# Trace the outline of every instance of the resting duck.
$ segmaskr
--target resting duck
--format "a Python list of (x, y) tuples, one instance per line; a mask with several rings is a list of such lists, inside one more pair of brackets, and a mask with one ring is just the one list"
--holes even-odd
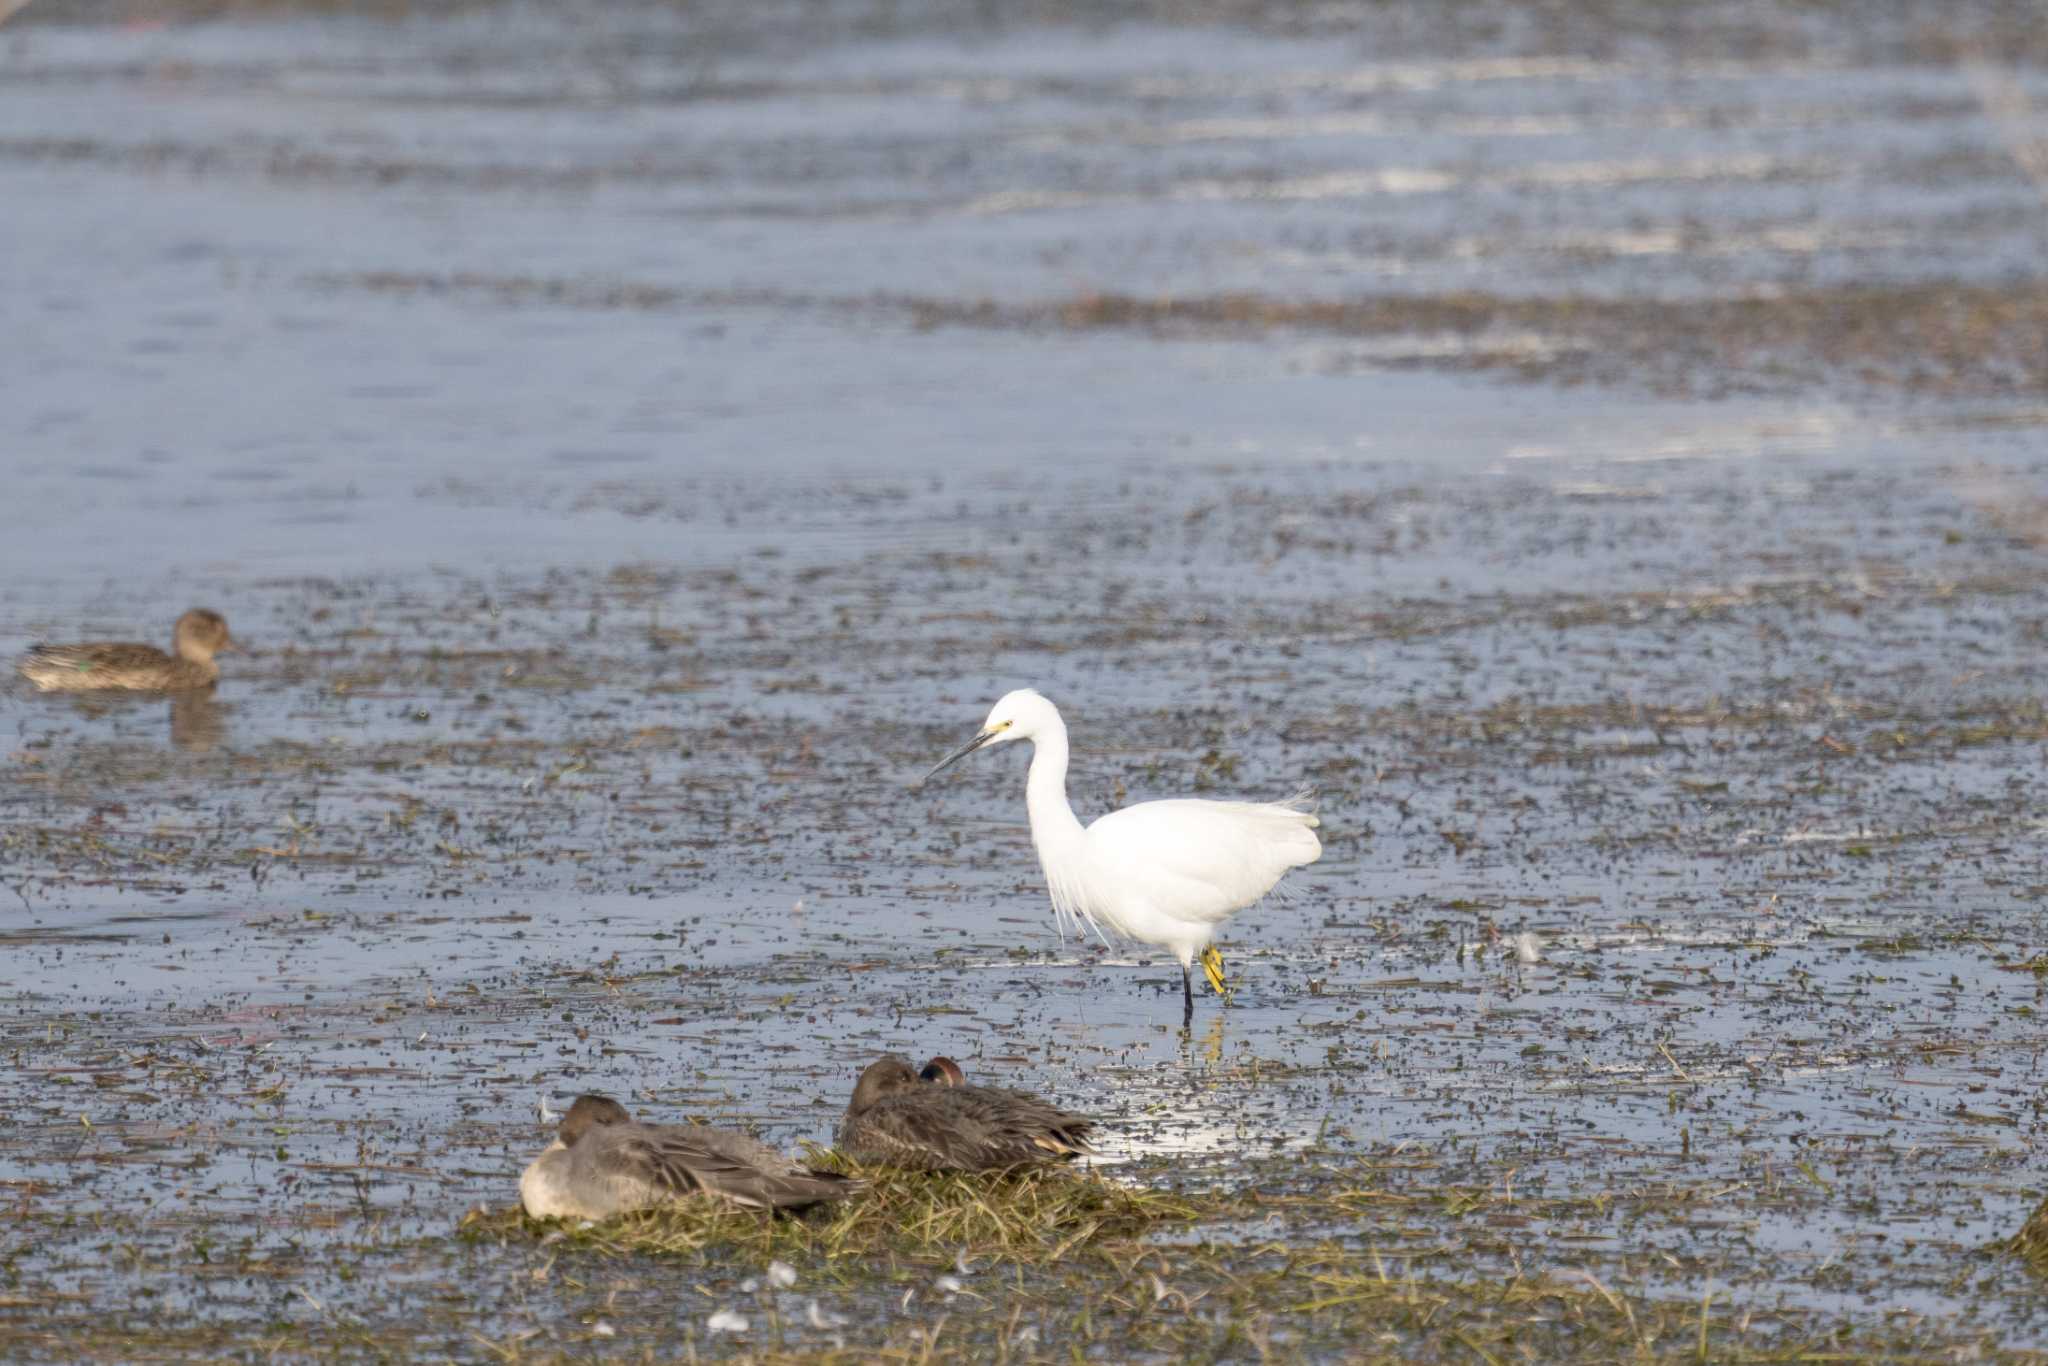
[(864, 1163), (920, 1171), (986, 1171), (1061, 1160), (1094, 1151), (1088, 1136), (1095, 1122), (1020, 1091), (967, 1084), (951, 1059), (934, 1058), (921, 1074), (902, 1058), (890, 1054), (863, 1070), (837, 1134), (839, 1151)]
[(864, 1184), (834, 1173), (808, 1169), (746, 1135), (700, 1125), (663, 1126), (635, 1122), (623, 1106), (607, 1096), (588, 1094), (578, 1097), (562, 1120), (556, 1139), (523, 1173), (520, 1184), (521, 1203), (529, 1216), (598, 1220), (703, 1194), (748, 1207), (792, 1210), (852, 1195)]
[(220, 675), (214, 655), (238, 649), (222, 616), (206, 609), (193, 609), (180, 616), (173, 630), (174, 654), (141, 643), (109, 642), (35, 646), (16, 668), (41, 691), (83, 691), (105, 689), (180, 691), (214, 687)]

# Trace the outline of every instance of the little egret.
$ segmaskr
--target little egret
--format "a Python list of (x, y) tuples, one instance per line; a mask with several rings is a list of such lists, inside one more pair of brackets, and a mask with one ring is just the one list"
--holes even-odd
[(1104, 925), (1127, 939), (1171, 949), (1183, 968), (1184, 1029), (1192, 1025), (1191, 967), (1198, 954), (1213, 990), (1224, 992), (1223, 958), (1210, 942), (1218, 927), (1233, 914), (1260, 901), (1290, 869), (1316, 862), (1322, 851), (1306, 795), (1275, 804), (1176, 798), (1142, 803), (1108, 813), (1084, 828), (1073, 811), (1064, 789), (1070, 751), (1065, 724), (1054, 705), (1033, 689), (1011, 691), (995, 704), (976, 737), (933, 767), (924, 782), (986, 746), (1029, 740), (1035, 747), (1027, 778), (1027, 805), (1031, 834), (1060, 926), (1085, 924), (1101, 938)]
[(697, 1125), (667, 1126), (636, 1123), (622, 1105), (606, 1096), (588, 1094), (578, 1097), (559, 1127), (557, 1139), (523, 1173), (520, 1184), (522, 1205), (533, 1218), (561, 1217), (597, 1220), (698, 1195), (716, 1197), (739, 1205), (768, 1209), (798, 1209), (861, 1191), (863, 1184), (836, 1173), (809, 1169), (744, 1134)]

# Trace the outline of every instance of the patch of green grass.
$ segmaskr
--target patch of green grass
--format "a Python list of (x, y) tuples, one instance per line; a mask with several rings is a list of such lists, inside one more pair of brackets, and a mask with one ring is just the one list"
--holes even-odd
[(2048, 1200), (2044, 1202), (2033, 1211), (2017, 1233), (2003, 1243), (2003, 1248), (2021, 1260), (2031, 1274), (2037, 1277), (2048, 1278)]
[(797, 1261), (896, 1256), (952, 1258), (963, 1253), (973, 1258), (1028, 1264), (1054, 1263), (1076, 1248), (1102, 1241), (1130, 1240), (1156, 1227), (1223, 1215), (1228, 1201), (1125, 1186), (1093, 1173), (1045, 1167), (1006, 1174), (925, 1174), (844, 1166), (844, 1170), (870, 1183), (860, 1194), (799, 1216), (772, 1217), (715, 1200), (690, 1200), (593, 1224), (530, 1221), (518, 1210), (476, 1213), (465, 1219), (460, 1230), (467, 1239), (506, 1238), (558, 1230), (569, 1247), (611, 1256), (644, 1255), (687, 1256), (718, 1250)]

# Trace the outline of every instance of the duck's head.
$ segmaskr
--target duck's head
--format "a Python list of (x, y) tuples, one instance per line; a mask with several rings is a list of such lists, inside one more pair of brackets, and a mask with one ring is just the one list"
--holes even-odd
[(860, 1075), (848, 1110), (856, 1112), (867, 1109), (892, 1092), (919, 1085), (919, 1076), (908, 1061), (898, 1055), (888, 1055), (868, 1065)]
[(240, 648), (231, 636), (226, 622), (220, 614), (206, 609), (195, 608), (184, 613), (174, 625), (174, 650), (179, 657), (198, 663), (208, 663), (216, 654), (235, 651)]
[(921, 781), (928, 781), (979, 749), (1020, 740), (1029, 740), (1054, 729), (1064, 729), (1056, 707), (1034, 689), (1013, 690), (997, 701), (973, 739), (937, 764)]
[(964, 1084), (964, 1072), (956, 1062), (948, 1057), (940, 1055), (930, 1059), (918, 1075), (921, 1081), (948, 1086), (958, 1086)]
[(592, 1128), (627, 1123), (631, 1120), (630, 1113), (618, 1102), (607, 1096), (592, 1093), (579, 1096), (564, 1117), (557, 1134), (558, 1140), (566, 1147), (573, 1147), (579, 1138)]

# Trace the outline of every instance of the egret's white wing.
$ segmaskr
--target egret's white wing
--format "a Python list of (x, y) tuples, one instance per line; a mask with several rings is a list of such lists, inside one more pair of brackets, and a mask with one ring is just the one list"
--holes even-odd
[(1285, 803), (1253, 803), (1178, 799), (1140, 803), (1105, 815), (1086, 829), (1091, 890), (1100, 899), (1126, 889), (1177, 919), (1211, 924), (1262, 899), (1289, 869), (1316, 862), (1322, 848), (1313, 828), (1319, 823), (1302, 798)]

